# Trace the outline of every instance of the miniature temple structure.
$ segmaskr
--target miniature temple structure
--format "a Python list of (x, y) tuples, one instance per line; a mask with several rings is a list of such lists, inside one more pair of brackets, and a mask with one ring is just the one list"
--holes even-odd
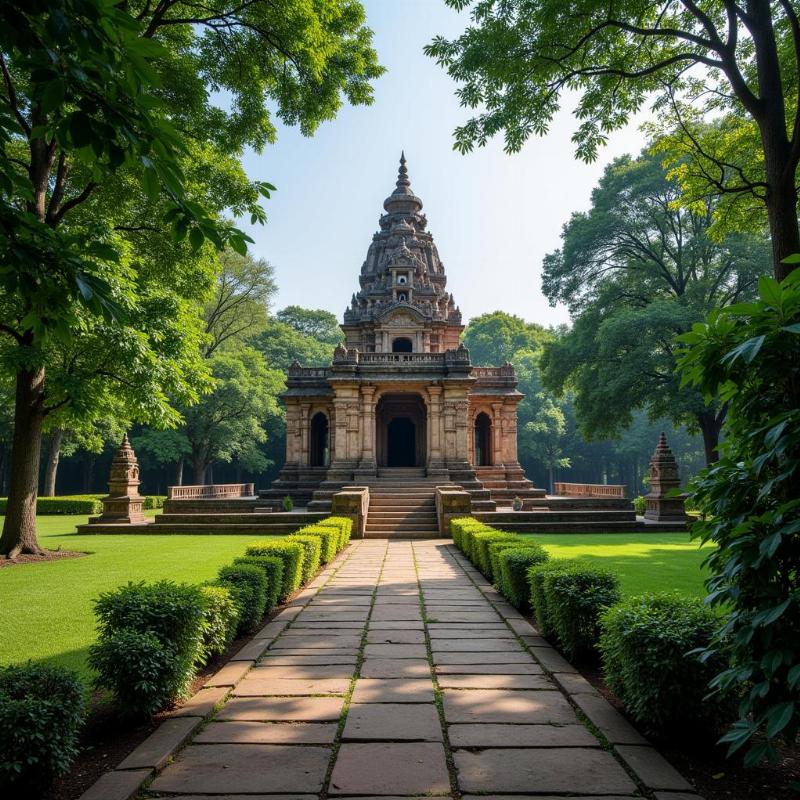
[(650, 490), (645, 497), (646, 504), (645, 519), (654, 522), (666, 522), (685, 523), (686, 519), (685, 506), (686, 495), (676, 493), (680, 486), (680, 481), (677, 461), (667, 443), (665, 433), (661, 432), (656, 448), (650, 460), (649, 470)]
[(545, 494), (527, 479), (517, 457), (517, 408), (521, 398), (513, 365), (479, 366), (472, 364), (468, 350), (460, 342), (463, 318), (452, 294), (447, 291), (447, 276), (423, 212), (423, 201), (412, 192), (405, 156), (401, 156), (396, 186), (384, 203), (378, 231), (374, 234), (361, 270), (358, 291), (353, 294), (341, 326), (346, 341), (335, 350), (332, 363), (326, 367), (291, 366), (282, 400), (286, 410), (286, 460), (277, 482), (261, 493), (263, 500), (290, 495), (301, 503), (311, 501), (310, 508), (323, 508), (328, 494), (346, 484), (367, 484), (377, 478), (403, 474), (468, 488), (481, 509), (492, 510), (498, 501), (510, 505), (512, 498), (539, 498)]

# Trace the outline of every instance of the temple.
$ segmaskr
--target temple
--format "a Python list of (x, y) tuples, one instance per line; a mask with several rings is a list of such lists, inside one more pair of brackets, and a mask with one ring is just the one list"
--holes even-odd
[(509, 506), (512, 499), (544, 496), (525, 476), (517, 457), (517, 407), (522, 398), (512, 364), (476, 366), (459, 338), (465, 326), (453, 295), (447, 291), (447, 276), (423, 212), (423, 202), (411, 189), (405, 157), (401, 155), (396, 187), (388, 197), (360, 273), (358, 291), (353, 294), (341, 326), (346, 341), (336, 349), (330, 367), (306, 367), (295, 362), (288, 371), (286, 392), (281, 396), (286, 410), (286, 461), (274, 488), (261, 493), (263, 499), (287, 494), (312, 509), (324, 509), (334, 491), (348, 484), (370, 485), (393, 477), (461, 485), (472, 494), (475, 508), (491, 512), (499, 502)]

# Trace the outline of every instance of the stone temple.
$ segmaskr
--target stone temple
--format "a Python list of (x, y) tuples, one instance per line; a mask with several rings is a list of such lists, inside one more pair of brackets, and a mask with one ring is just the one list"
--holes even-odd
[(384, 210), (360, 271), (358, 291), (354, 293), (342, 321), (345, 343), (337, 348), (330, 367), (291, 366), (283, 399), (286, 411), (286, 461), (274, 488), (261, 493), (263, 499), (287, 495), (312, 510), (325, 510), (333, 493), (345, 485), (378, 485), (393, 478), (457, 484), (471, 492), (474, 509), (492, 511), (498, 502), (509, 506), (512, 499), (544, 496), (526, 478), (517, 456), (517, 407), (521, 399), (513, 365), (475, 366), (459, 338), (464, 328), (454, 297), (447, 289), (447, 276), (423, 211), (423, 202), (411, 189), (405, 157), (401, 156), (396, 186), (383, 203)]

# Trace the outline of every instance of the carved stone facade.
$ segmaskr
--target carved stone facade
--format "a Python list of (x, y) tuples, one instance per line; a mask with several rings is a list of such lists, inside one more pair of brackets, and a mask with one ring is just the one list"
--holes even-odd
[(665, 434), (662, 432), (654, 452), (650, 460), (649, 472), (650, 482), (650, 492), (645, 496), (646, 506), (645, 518), (657, 522), (686, 522), (685, 505), (685, 495), (669, 496), (670, 492), (680, 487), (678, 464), (667, 443)]
[(144, 524), (150, 521), (143, 513), (144, 498), (139, 494), (138, 487), (140, 485), (138, 461), (126, 433), (113, 459), (109, 479), (109, 495), (102, 499), (103, 507), (102, 515), (88, 519), (90, 524), (107, 524), (111, 523), (128, 524)]
[(368, 482), (379, 470), (397, 468), (424, 470), (427, 476), (481, 488), (479, 471), (491, 469), (493, 478), (517, 492), (543, 494), (526, 480), (517, 457), (517, 407), (522, 398), (512, 365), (476, 367), (459, 338), (463, 330), (461, 314), (446, 286), (447, 279), (418, 197), (411, 190), (405, 158), (401, 157), (396, 187), (384, 203), (384, 211), (361, 269), (359, 291), (353, 295), (343, 319), (344, 344), (337, 347), (330, 367), (303, 367), (295, 362), (288, 371), (287, 388), (282, 398), (286, 411), (287, 436), (285, 465), (271, 493), (291, 492), (298, 496), (317, 487), (353, 482)]

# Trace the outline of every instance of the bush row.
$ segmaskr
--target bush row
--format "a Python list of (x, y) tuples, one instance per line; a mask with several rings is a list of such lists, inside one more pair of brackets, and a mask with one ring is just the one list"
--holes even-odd
[[(90, 649), (89, 664), (96, 673), (96, 687), (110, 690), (118, 708), (124, 716), (142, 719), (169, 707), (188, 694), (198, 669), (225, 650), (236, 637), (251, 632), (277, 603), (295, 591), (349, 542), (352, 524), (348, 518), (330, 517), (289, 536), (267, 538), (248, 547), (245, 555), (219, 570), (216, 580), (197, 585), (167, 581), (131, 583), (101, 595), (95, 602), (98, 637)], [(10, 789), (13, 796), (39, 788), (69, 768), (78, 750), (78, 739), (86, 708), (86, 692), (77, 675), (62, 668), (31, 664), (0, 668), (0, 794)]]
[[(36, 510), (38, 515), (86, 515), (97, 514), (102, 511), (102, 498), (106, 495), (68, 495), (53, 497), (38, 497)], [(162, 496), (144, 496), (143, 509), (151, 509), (162, 508), (166, 498)], [(0, 498), (0, 515), (5, 514), (7, 498)]]
[(652, 594), (621, 600), (618, 576), (607, 570), (580, 560), (552, 559), (531, 537), (500, 531), (468, 517), (450, 521), (453, 542), (516, 608), (532, 614), (540, 634), (552, 641), (571, 659), (601, 658), (605, 679), (636, 721), (658, 732), (673, 732), (690, 724), (695, 731), (709, 731), (731, 713), (731, 698), (718, 695), (708, 697), (708, 684), (721, 665), (701, 661), (694, 651), (707, 645), (717, 625), (716, 616), (701, 601), (672, 593)]

